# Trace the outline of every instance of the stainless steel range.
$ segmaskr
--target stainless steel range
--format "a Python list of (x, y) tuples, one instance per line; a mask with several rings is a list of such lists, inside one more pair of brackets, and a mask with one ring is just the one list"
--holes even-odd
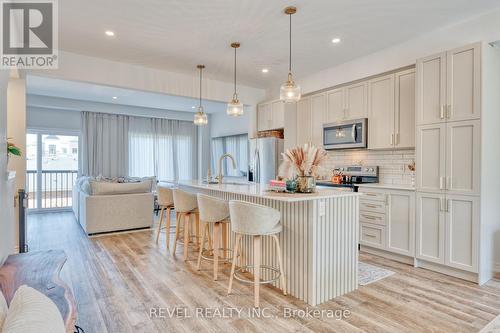
[(331, 181), (316, 181), (317, 185), (322, 186), (343, 188), (356, 192), (359, 190), (357, 185), (367, 183), (378, 183), (379, 179), (379, 166), (370, 166), (352, 165), (350, 166), (342, 166), (336, 167), (333, 171), (334, 173), (342, 175), (341, 179), (339, 183), (334, 183)]

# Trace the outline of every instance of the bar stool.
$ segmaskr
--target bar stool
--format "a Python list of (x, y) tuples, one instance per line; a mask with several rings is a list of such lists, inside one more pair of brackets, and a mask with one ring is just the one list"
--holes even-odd
[[(227, 229), (229, 221), (229, 206), (227, 201), (206, 195), (202, 194), (197, 194), (197, 198), (202, 232), (200, 249), (198, 257), (197, 270), (200, 271), (201, 261), (203, 259), (213, 261), (213, 270), (214, 280), (217, 280), (218, 272), (219, 257), (220, 251), (222, 251), (224, 260), (227, 259), (225, 255), (228, 251), (227, 246)], [(213, 258), (204, 255), (205, 247), (204, 249), (206, 236), (207, 236), (210, 247), (210, 229), (209, 225), (213, 225)], [(222, 246), (221, 243), (220, 234), (222, 231)]]
[(157, 194), (158, 196), (157, 201), (159, 209), (161, 210), (159, 223), (158, 226), (156, 238), (156, 244), (158, 244), (159, 237), (162, 226), (164, 214), (166, 209), (166, 248), (169, 249), (170, 238), (171, 216), (171, 210), (174, 209), (174, 203), (172, 189), (164, 186), (157, 186)]
[(173, 198), (175, 209), (177, 214), (176, 221), (176, 228), (173, 252), (174, 256), (175, 254), (178, 240), (180, 242), (179, 238), (181, 233), (180, 228), (182, 218), (184, 217), (182, 232), (183, 232), (184, 256), (185, 262), (188, 258), (188, 248), (190, 236), (189, 223), (190, 225), (190, 217), (195, 216), (195, 234), (196, 242), (198, 241), (199, 233), (199, 214), (197, 204), (197, 196), (179, 189), (173, 189)]
[[(242, 201), (232, 200), (229, 203), (232, 230), (236, 235), (236, 239), (234, 247), (233, 258), (238, 256), (241, 240), (244, 235), (248, 235), (253, 237), (253, 265), (247, 265), (239, 268), (239, 272), (248, 270), (248, 268), (253, 268), (254, 300), (255, 307), (259, 307), (260, 297), (260, 284), (269, 283), (274, 281), (280, 278), (283, 290), (283, 294), (286, 295), (285, 275), (284, 277), (281, 250), (277, 234), (282, 231), (282, 226), (280, 222), (280, 213), (278, 210), (265, 206)], [(261, 244), (262, 236), (271, 236), (275, 243), (277, 250), (279, 269), (269, 266), (261, 265)], [(231, 293), (233, 277), (242, 282), (248, 283), (252, 283), (252, 281), (238, 277), (235, 273), (236, 260), (233, 259), (228, 289), (228, 294)], [(267, 269), (275, 272), (278, 275), (268, 281), (260, 281), (260, 269)]]

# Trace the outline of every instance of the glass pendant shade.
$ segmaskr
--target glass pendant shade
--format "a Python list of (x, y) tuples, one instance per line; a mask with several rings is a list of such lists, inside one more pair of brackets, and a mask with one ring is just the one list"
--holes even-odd
[(203, 65), (197, 65), (197, 67), (200, 71), (200, 86), (199, 90), (200, 94), (199, 99), (199, 105), (197, 109), (197, 111), (194, 116), (194, 120), (193, 121), (195, 125), (200, 126), (204, 126), (208, 124), (208, 119), (207, 115), (204, 111), (202, 104), (202, 70), (206, 67)]
[(200, 126), (207, 125), (208, 123), (208, 118), (206, 112), (205, 114), (202, 107), (198, 107), (198, 111), (195, 113), (194, 118), (194, 124)]
[(280, 100), (284, 101), (286, 103), (291, 103), (299, 101), (301, 97), (301, 90), (300, 86), (293, 81), (291, 74), (289, 74), (288, 80), (280, 86)]
[(236, 98), (238, 97), (234, 97), (227, 105), (227, 107), (226, 111), (229, 116), (237, 117), (243, 115), (244, 111), (243, 104)]

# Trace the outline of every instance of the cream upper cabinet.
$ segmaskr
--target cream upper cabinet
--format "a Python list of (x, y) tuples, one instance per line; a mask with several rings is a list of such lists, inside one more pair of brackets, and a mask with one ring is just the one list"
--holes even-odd
[(445, 264), (445, 204), (444, 195), (432, 193), (416, 193), (416, 257), (424, 260), (441, 264)]
[(297, 145), (302, 145), (311, 142), (311, 133), (312, 135), (311, 128), (311, 104), (310, 97), (306, 97), (300, 99), (297, 103), (297, 130), (296, 134), (297, 140)]
[(446, 124), (436, 124), (432, 125), (418, 126), (417, 131), (416, 158), (417, 169), (416, 180), (417, 190), (422, 191), (440, 192), (445, 190), (445, 176), (446, 172), (445, 168), (446, 156)]
[(446, 201), (445, 259), (445, 264), (452, 267), (477, 273), (478, 269), (479, 209), (479, 198), (470, 196), (452, 195), (447, 194)]
[(396, 73), (395, 74), (395, 115), (394, 119), (395, 125), (395, 131), (394, 146), (400, 148), (410, 148), (415, 147), (415, 69), (411, 69)]
[(448, 121), (454, 121), (476, 119), (480, 117), (481, 99), (480, 91), (481, 61), (481, 44), (473, 44), (417, 60), (417, 125), (431, 124)]
[(431, 56), (417, 60), (417, 100), (416, 104), (417, 108), (417, 125), (432, 124), (446, 121), (444, 116), (446, 101), (446, 52)]
[(413, 256), (415, 253), (414, 242), (415, 244), (415, 193), (412, 191), (388, 191), (387, 194), (388, 200), (386, 218), (386, 233), (386, 244), (387, 250), (404, 255)]
[(277, 129), (284, 128), (284, 120), (285, 108), (285, 104), (283, 101), (279, 100), (271, 103), (271, 112), (272, 116), (271, 125), (272, 129)]
[(279, 129), (284, 128), (285, 123), (284, 122), (285, 105), (283, 101), (279, 100), (275, 101), (258, 104), (257, 109), (257, 131), (263, 131), (275, 129)]
[(322, 93), (310, 97), (311, 101), (311, 142), (318, 147), (323, 147), (323, 125), (326, 121), (326, 95)]
[(384, 76), (368, 81), (368, 107), (369, 111), (368, 115), (369, 119), (368, 124), (369, 127), (368, 132), (368, 149), (382, 149), (391, 148), (395, 145), (394, 120), (394, 110), (395, 106), (394, 89), (394, 74)]
[(479, 118), (481, 105), (480, 98), (480, 56), (481, 49), (479, 44), (474, 44), (452, 50), (447, 52), (447, 120), (452, 121), (474, 119)]
[(326, 122), (329, 123), (335, 122), (344, 119), (346, 116), (345, 110), (346, 110), (344, 102), (344, 88), (339, 88), (327, 92), (327, 107)]
[(362, 82), (351, 85), (345, 87), (344, 90), (345, 90), (344, 97), (345, 98), (346, 118), (351, 119), (363, 118), (367, 116), (367, 82)]
[(446, 132), (446, 189), (448, 193), (478, 195), (480, 190), (480, 124), (479, 120), (464, 121), (447, 123)]
[(271, 104), (269, 103), (263, 103), (258, 105), (257, 110), (257, 123), (258, 125), (257, 130), (260, 131), (268, 130), (271, 128), (272, 122)]

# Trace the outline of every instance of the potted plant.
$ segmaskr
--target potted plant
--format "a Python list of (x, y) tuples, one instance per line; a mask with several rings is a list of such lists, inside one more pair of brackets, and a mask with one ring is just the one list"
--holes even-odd
[(286, 152), (282, 154), (284, 159), (279, 172), (281, 177), (287, 179), (296, 179), (297, 191), (303, 193), (311, 193), (315, 191), (316, 185), (315, 179), (322, 173), (322, 164), (326, 161), (327, 154), (325, 150), (310, 144), (306, 144), (303, 146), (299, 146), (286, 150)]
[(7, 158), (11, 157), (10, 156), (10, 155), (21, 156), (21, 149), (14, 144), (15, 143), (9, 142), (9, 138), (7, 141)]

